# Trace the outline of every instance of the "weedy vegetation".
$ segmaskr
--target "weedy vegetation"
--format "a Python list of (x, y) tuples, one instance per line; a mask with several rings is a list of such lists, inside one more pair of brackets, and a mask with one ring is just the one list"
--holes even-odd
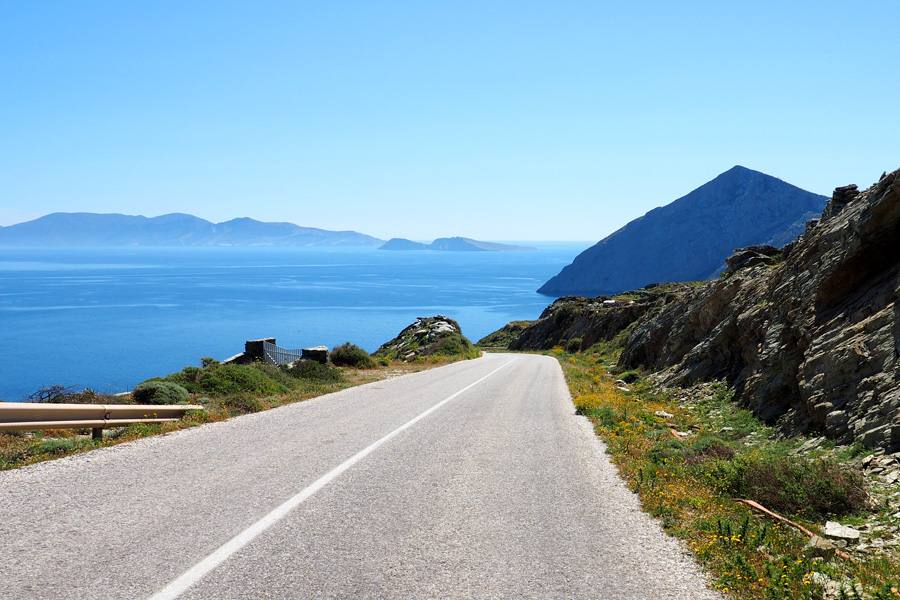
[(189, 392), (183, 387), (175, 383), (168, 381), (147, 381), (136, 386), (132, 392), (132, 398), (136, 404), (158, 404), (162, 405), (183, 403), (187, 404), (190, 397)]
[(336, 347), (331, 350), (329, 357), (332, 364), (336, 366), (346, 366), (358, 368), (371, 368), (375, 366), (375, 360), (363, 349), (347, 342), (342, 345)]
[[(368, 361), (350, 358), (354, 365), (334, 366), (307, 360), (298, 361), (289, 366), (281, 367), (260, 363), (223, 365), (217, 361), (207, 358), (201, 359), (201, 367), (190, 366), (163, 378), (156, 378), (140, 383), (129, 396), (104, 396), (87, 389), (79, 392), (58, 386), (41, 390), (40, 395), (44, 402), (129, 404), (166, 404), (189, 403), (205, 406), (203, 411), (190, 411), (179, 421), (156, 424), (136, 424), (121, 428), (105, 430), (104, 440), (91, 440), (91, 429), (74, 430), (68, 429), (0, 432), (0, 471), (152, 435), (156, 435), (274, 408), (362, 384), (445, 364), (454, 360), (435, 357), (410, 363), (393, 362), (383, 357), (376, 362), (367, 353)], [(335, 348), (342, 357), (353, 357), (364, 351), (350, 343)]]
[[(776, 432), (731, 402), (731, 394), (724, 385), (715, 386), (714, 393), (685, 406), (665, 391), (654, 391), (638, 372), (616, 373), (617, 344), (599, 344), (582, 353), (569, 353), (559, 346), (552, 351), (563, 367), (574, 401), (576, 412), (590, 419), (629, 488), (639, 495), (644, 509), (659, 520), (668, 533), (683, 540), (706, 570), (712, 587), (738, 599), (900, 598), (900, 563), (895, 556), (872, 555), (864, 559), (843, 559), (832, 550), (820, 552), (808, 546), (809, 538), (789, 525), (752, 510), (734, 499), (749, 499), (815, 532), (828, 519), (851, 521), (871, 511), (862, 475), (835, 459), (798, 457), (789, 455), (803, 440), (780, 439)], [(626, 391), (616, 380), (628, 381), (630, 388)]]

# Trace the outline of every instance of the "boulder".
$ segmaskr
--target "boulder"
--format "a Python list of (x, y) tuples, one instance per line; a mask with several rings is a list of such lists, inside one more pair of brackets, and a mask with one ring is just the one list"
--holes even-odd
[(725, 272), (730, 274), (744, 268), (760, 265), (769, 265), (776, 264), (782, 250), (769, 245), (756, 245), (744, 248), (736, 249), (733, 255), (726, 259), (726, 268)]
[(823, 536), (830, 539), (840, 540), (844, 540), (848, 542), (857, 542), (860, 538), (860, 532), (853, 528), (834, 521), (827, 521), (823, 531)]

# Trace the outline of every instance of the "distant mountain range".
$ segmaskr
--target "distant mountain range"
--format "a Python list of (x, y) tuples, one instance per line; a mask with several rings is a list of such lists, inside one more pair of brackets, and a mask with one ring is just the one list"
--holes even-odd
[(115, 247), (138, 246), (164, 247), (179, 246), (345, 246), (376, 247), (387, 250), (496, 251), (530, 251), (534, 248), (480, 241), (462, 237), (439, 238), (429, 245), (400, 238), (387, 241), (353, 231), (334, 231), (300, 226), (286, 222), (262, 222), (247, 218), (237, 218), (221, 223), (214, 223), (189, 214), (175, 213), (152, 217), (79, 212), (81, 213), (53, 213), (34, 220), (0, 228), (0, 247)]
[(393, 238), (380, 247), (381, 250), (406, 251), (434, 250), (439, 251), (535, 251), (536, 248), (503, 244), (490, 242), (485, 242), (463, 237), (452, 237), (448, 238), (437, 238), (430, 245), (401, 238)]
[(76, 213), (54, 213), (31, 221), (0, 228), (0, 246), (93, 247), (142, 246), (381, 246), (383, 240), (353, 231), (332, 231), (300, 226), (285, 222), (268, 223), (246, 218), (239, 218), (216, 224), (188, 214), (174, 213), (151, 218), (116, 214)]
[(594, 296), (637, 289), (652, 283), (704, 280), (716, 276), (725, 266), (725, 260), (737, 248), (766, 243), (779, 248), (803, 233), (806, 221), (820, 216), (828, 197), (806, 191), (768, 175), (739, 166), (731, 169), (672, 203), (653, 210), (629, 223), (577, 256), (574, 261), (541, 287), (537, 292), (551, 296), (575, 295)]

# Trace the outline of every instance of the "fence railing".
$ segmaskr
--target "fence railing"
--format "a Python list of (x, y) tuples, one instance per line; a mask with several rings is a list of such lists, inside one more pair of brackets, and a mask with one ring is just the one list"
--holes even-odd
[(177, 420), (189, 410), (203, 410), (204, 406), (194, 405), (104, 405), (24, 403), (2, 402), (0, 406), (0, 431), (47, 429), (92, 429), (94, 439), (102, 438), (102, 429), (141, 423), (158, 423)]
[(265, 362), (269, 364), (278, 365), (290, 363), (300, 359), (303, 353), (301, 349), (288, 349), (278, 346), (267, 341), (263, 341), (263, 345)]

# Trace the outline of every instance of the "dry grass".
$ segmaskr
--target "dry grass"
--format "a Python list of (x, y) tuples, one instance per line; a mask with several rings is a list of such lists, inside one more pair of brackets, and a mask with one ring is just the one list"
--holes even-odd
[[(845, 506), (828, 505), (833, 509), (848, 511), (861, 510), (865, 495), (859, 477), (823, 463), (812, 463), (806, 471), (813, 476), (810, 481), (796, 475), (806, 468), (765, 470), (772, 465), (785, 465), (784, 443), (744, 445), (744, 439), (721, 440), (710, 427), (709, 413), (729, 412), (727, 398), (709, 399), (709, 411), (700, 406), (684, 407), (650, 391), (639, 382), (629, 392), (617, 388), (603, 363), (610, 355), (568, 355), (559, 347), (552, 352), (562, 363), (577, 412), (589, 418), (606, 444), (612, 460), (629, 487), (639, 496), (645, 511), (658, 518), (667, 532), (683, 540), (707, 571), (711, 587), (739, 599), (823, 599), (827, 580), (844, 585), (847, 598), (852, 598), (851, 585), (869, 599), (900, 597), (900, 564), (896, 557), (876, 556), (863, 562), (817, 557), (806, 549), (807, 537), (792, 528), (751, 512), (748, 507), (734, 502), (736, 481), (745, 487), (740, 491), (753, 494), (760, 484), (770, 489), (783, 488), (819, 493), (826, 488), (840, 488), (850, 500)], [(767, 429), (734, 407), (734, 428), (758, 441)], [(816, 531), (820, 521), (807, 521), (809, 506), (796, 506), (785, 515)], [(680, 440), (672, 431), (691, 433)]]

